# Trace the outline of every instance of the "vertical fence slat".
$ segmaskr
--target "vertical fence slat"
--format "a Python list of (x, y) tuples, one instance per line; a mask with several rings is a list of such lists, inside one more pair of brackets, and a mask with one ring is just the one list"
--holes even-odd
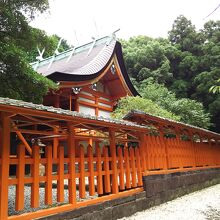
[(131, 188), (130, 175), (130, 164), (128, 150), (127, 146), (124, 150), (125, 162), (125, 166), (126, 172), (125, 170), (126, 176), (126, 189), (130, 189)]
[(108, 149), (109, 148), (105, 147), (103, 149), (104, 153), (103, 151), (104, 155), (104, 169), (105, 173), (104, 178), (104, 185), (105, 193), (109, 193), (111, 192), (110, 185), (110, 179), (109, 164), (109, 160)]
[(57, 201), (59, 202), (63, 202), (64, 200), (64, 148), (63, 146), (59, 146), (58, 150), (59, 154), (59, 160), (58, 169), (58, 173), (57, 190)]
[(79, 184), (79, 194), (80, 198), (84, 199), (85, 197), (85, 164), (84, 149), (83, 145), (80, 145), (80, 156), (79, 169), (80, 173)]
[(118, 192), (118, 182), (117, 165), (116, 150), (115, 135), (115, 131), (111, 129), (110, 128), (109, 133), (110, 148), (112, 160), (111, 164), (112, 174), (112, 193), (117, 194)]
[(97, 191), (99, 195), (102, 195), (103, 193), (103, 188), (102, 173), (102, 165), (101, 154), (101, 150), (97, 142), (96, 144), (96, 149), (97, 165), (96, 163), (97, 171)]
[(119, 165), (119, 171), (120, 169), (119, 178), (120, 186), (120, 190), (124, 190), (125, 189), (124, 176), (125, 175), (124, 170), (124, 165), (123, 158), (122, 149), (120, 146), (118, 149)]
[(33, 182), (31, 186), (31, 207), (35, 208), (39, 207), (39, 155), (40, 157), (39, 150), (39, 146), (35, 145), (33, 148), (33, 155), (32, 153), (33, 158), (32, 173), (33, 178)]
[(90, 196), (93, 196), (95, 193), (94, 177), (94, 172), (93, 157), (93, 149), (91, 145), (89, 145), (88, 148), (88, 159), (89, 161), (88, 160), (89, 175), (90, 173), (89, 178), (89, 192)]
[(16, 177), (18, 180), (18, 182), (16, 186), (16, 193), (15, 206), (15, 210), (17, 210), (18, 211), (23, 209), (24, 207), (24, 184), (25, 166), (25, 146), (21, 144), (19, 144), (17, 148), (18, 162), (18, 163), (16, 171)]
[(137, 185), (136, 178), (136, 174), (135, 161), (134, 152), (134, 148), (130, 148), (130, 153), (131, 167), (132, 181), (132, 187), (136, 187)]
[(45, 192), (45, 203), (48, 205), (52, 205), (52, 146), (46, 146), (45, 150), (46, 162), (47, 160), (45, 172), (46, 177)]
[(142, 164), (141, 162), (142, 171), (144, 172), (146, 171), (148, 167), (147, 168), (146, 158), (147, 154), (146, 156), (146, 145), (147, 147), (146, 143), (147, 145), (146, 140), (146, 136), (144, 133), (140, 135), (140, 148), (141, 156), (141, 160)]
[(135, 150), (136, 163), (137, 169), (138, 182), (138, 186), (142, 186), (143, 182), (142, 184), (142, 177), (141, 166), (140, 151), (137, 147)]
[(0, 184), (1, 185), (0, 192), (0, 219), (7, 219), (8, 215), (8, 189), (9, 169), (9, 165), (10, 145), (10, 118), (4, 113), (2, 113), (2, 125), (1, 140), (0, 145), (1, 143), (0, 150), (1, 157)]
[(69, 163), (69, 174), (70, 176), (68, 182), (69, 197), (69, 201), (70, 203), (75, 205), (76, 203), (76, 185), (75, 178), (76, 174), (75, 168), (76, 146), (75, 133), (74, 128), (73, 126), (69, 124), (68, 127), (69, 131), (68, 142), (68, 153), (70, 162)]

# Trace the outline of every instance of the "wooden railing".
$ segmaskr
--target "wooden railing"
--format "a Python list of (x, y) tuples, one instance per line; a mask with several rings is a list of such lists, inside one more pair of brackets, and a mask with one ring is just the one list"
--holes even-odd
[[(17, 106), (16, 111), (13, 107), (3, 111), (0, 106), (1, 113), (0, 140), (0, 220), (10, 219), (19, 220), (36, 218), (73, 209), (138, 192), (143, 190), (142, 176), (164, 172), (195, 170), (203, 168), (220, 167), (220, 148), (218, 135), (210, 136), (203, 132), (204, 136), (197, 137), (194, 133), (184, 136), (178, 132), (174, 135), (167, 135), (159, 130), (155, 133), (145, 127), (140, 127), (133, 125), (121, 125), (103, 121), (61, 116), (57, 114), (44, 114), (39, 111), (29, 111), (25, 112)], [(31, 148), (31, 153), (26, 149), (26, 145), (15, 135), (18, 130), (23, 134)], [(16, 123), (17, 129), (13, 129)]]

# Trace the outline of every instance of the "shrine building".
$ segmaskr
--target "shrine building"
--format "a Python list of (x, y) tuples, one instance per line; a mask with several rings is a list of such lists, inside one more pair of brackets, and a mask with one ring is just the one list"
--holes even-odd
[(91, 42), (82, 46), (74, 47), (66, 51), (32, 64), (33, 68), (40, 74), (56, 82), (58, 86), (58, 90), (49, 92), (44, 98), (43, 105), (52, 106), (59, 108), (66, 109), (94, 116), (101, 116), (107, 118), (109, 118), (117, 102), (121, 97), (138, 95), (138, 93), (132, 84), (126, 70), (123, 58), (121, 44), (116, 39), (114, 33), (113, 35), (94, 40)]

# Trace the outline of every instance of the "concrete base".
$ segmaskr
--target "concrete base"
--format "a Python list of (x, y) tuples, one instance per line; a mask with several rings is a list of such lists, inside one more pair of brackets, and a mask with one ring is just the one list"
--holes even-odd
[(116, 219), (129, 216), (135, 213), (176, 198), (200, 189), (216, 184), (220, 183), (220, 171), (219, 167), (214, 169), (209, 169), (197, 171), (191, 171), (168, 174), (145, 176), (143, 177), (144, 187), (145, 191), (141, 193), (134, 195), (108, 201), (98, 204), (80, 208), (75, 210), (62, 213), (42, 218), (40, 219), (47, 220), (64, 220), (68, 219), (75, 220), (90, 220), (94, 219), (99, 220), (116, 220)]

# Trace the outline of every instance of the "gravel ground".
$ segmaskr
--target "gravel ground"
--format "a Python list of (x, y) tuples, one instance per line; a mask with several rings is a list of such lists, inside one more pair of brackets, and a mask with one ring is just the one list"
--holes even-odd
[[(16, 187), (14, 186), (10, 186), (9, 189), (9, 194), (8, 192), (9, 200), (8, 206), (9, 208), (9, 216), (14, 215), (16, 215), (24, 213), (31, 212), (47, 208), (52, 206), (45, 205), (44, 202), (45, 191), (44, 188), (40, 188), (39, 193), (39, 201), (40, 205), (39, 208), (32, 208), (30, 207), (31, 193), (31, 187), (29, 186), (25, 186), (24, 195), (25, 200), (24, 203), (24, 209), (21, 211), (15, 211), (15, 199)], [(68, 203), (68, 198), (69, 198), (68, 194), (68, 190), (64, 190), (64, 202), (62, 203), (58, 203), (56, 202), (57, 196), (57, 189), (52, 189), (53, 203), (52, 207), (57, 206), (67, 203)], [(89, 192), (86, 192), (86, 198), (84, 199), (79, 199), (79, 191), (77, 191), (77, 201), (81, 201), (90, 199), (94, 198), (98, 196), (97, 194), (94, 196), (89, 196)]]
[(198, 191), (171, 201), (155, 207), (153, 207), (145, 211), (139, 212), (131, 216), (126, 218), (121, 218), (124, 220), (143, 220), (147, 219), (152, 220), (202, 220), (206, 219), (209, 220), (220, 220), (220, 184), (213, 186), (200, 191)]

